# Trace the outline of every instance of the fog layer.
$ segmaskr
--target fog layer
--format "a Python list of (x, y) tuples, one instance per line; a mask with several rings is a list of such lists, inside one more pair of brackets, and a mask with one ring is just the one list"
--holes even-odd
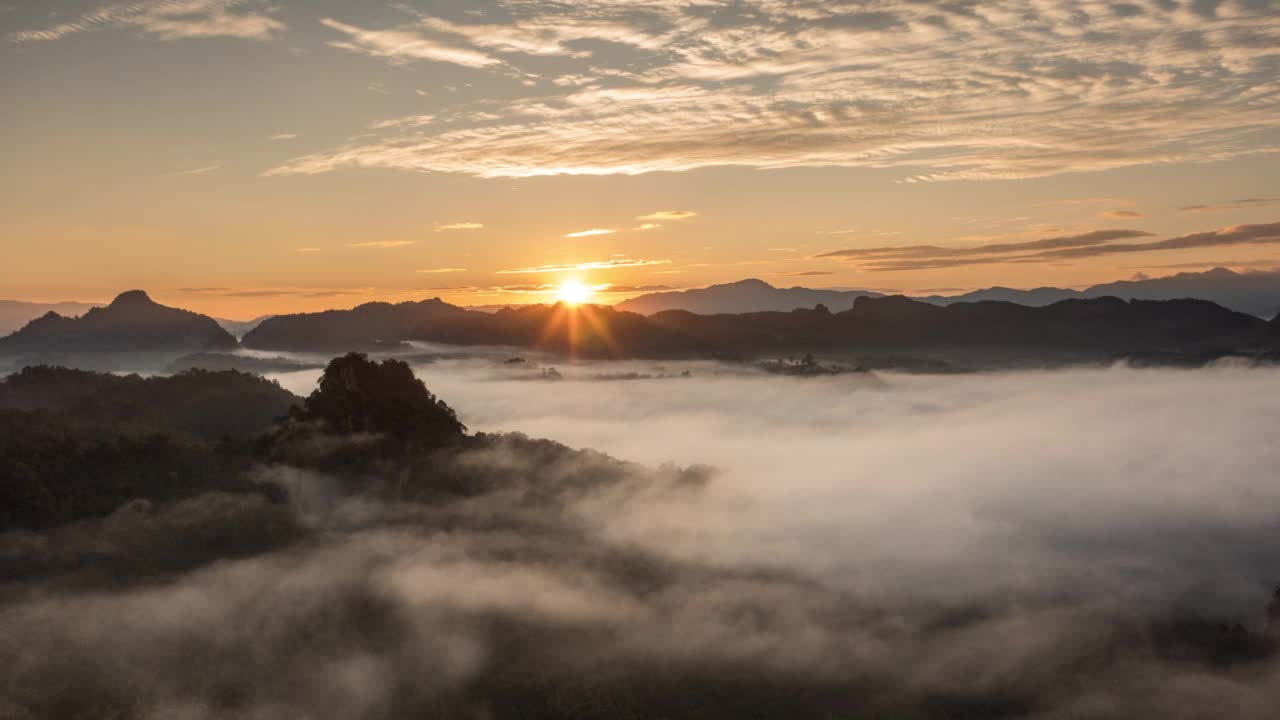
[[(1196, 371), (1103, 369), (954, 376), (852, 375), (807, 379), (716, 373), (711, 365), (560, 368), (566, 379), (549, 381), (467, 362), (440, 362), (415, 368), (431, 390), (454, 406), (472, 431), (519, 431), (651, 466), (703, 463), (715, 468), (709, 484), (682, 483), (683, 474), (628, 465), (628, 480), (532, 503), (527, 493), (500, 492), (441, 505), (389, 504), (333, 494), (325, 477), (275, 465), (256, 472), (291, 491), (293, 523), (300, 538), (268, 552), (130, 580), (120, 558), (146, 557), (148, 543), (191, 542), (266, 512), (212, 496), (167, 508), (124, 508), (106, 521), (0, 538), (8, 568), (44, 567), (4, 584), (0, 599), (0, 666), (11, 668), (0, 690), (0, 716), (70, 716), (89, 699), (126, 717), (252, 718), (543, 717), (817, 716), (831, 712), (909, 717), (1267, 717), (1280, 699), (1280, 677), (1263, 628), (1271, 588), (1280, 577), (1280, 445), (1273, 441), (1280, 414), (1280, 371), (1224, 368)], [(500, 445), (458, 459), (517, 475), (531, 471), (526, 447)], [(584, 477), (611, 461), (591, 453), (565, 456), (544, 475)], [(632, 372), (663, 379), (600, 380)], [(306, 372), (282, 380), (307, 390)]]

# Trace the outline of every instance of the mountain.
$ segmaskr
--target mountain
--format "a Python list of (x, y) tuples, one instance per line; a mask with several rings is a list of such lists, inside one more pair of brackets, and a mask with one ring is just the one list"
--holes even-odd
[(92, 308), (79, 317), (66, 317), (52, 311), (30, 322), (20, 330), (0, 340), (0, 354), (35, 353), (160, 352), (190, 352), (235, 348), (238, 342), (211, 318), (192, 312), (156, 304), (144, 291), (132, 290), (121, 294), (105, 307)]
[(917, 298), (923, 301), (943, 305), (959, 302), (971, 302), (985, 300), (1005, 300), (1033, 306), (1041, 306), (1071, 298), (1094, 298), (1112, 296), (1125, 299), (1164, 300), (1191, 298), (1208, 300), (1233, 310), (1269, 319), (1280, 312), (1280, 272), (1258, 272), (1238, 273), (1226, 268), (1215, 268), (1204, 272), (1187, 272), (1164, 277), (1129, 280), (1096, 285), (1081, 291), (1048, 287), (1031, 290), (1018, 290), (996, 287), (954, 296), (933, 296)]
[(0, 336), (8, 335), (18, 330), (31, 321), (50, 312), (54, 312), (64, 316), (78, 316), (99, 305), (79, 302), (37, 303), (7, 300), (0, 300)]
[(1040, 308), (990, 301), (939, 306), (900, 296), (856, 299), (851, 309), (835, 314), (825, 307), (779, 312), (703, 315), (675, 309), (646, 316), (603, 306), (533, 306), (490, 313), (470, 311), (435, 300), (394, 305), (373, 303), (350, 310), (275, 317), (245, 336), (245, 347), (278, 351), (338, 351), (375, 347), (394, 348), (405, 341), (520, 347), (587, 358), (705, 357), (712, 355), (786, 355), (812, 351), (872, 353), (963, 351), (992, 359), (1066, 357), (1104, 359), (1136, 352), (1190, 352), (1211, 347), (1253, 351), (1273, 348), (1279, 341), (1269, 334), (1267, 321), (1201, 300), (1127, 301), (1116, 298), (1071, 299)]
[[(947, 305), (963, 302), (999, 301), (1039, 307), (1069, 299), (1116, 297), (1124, 299), (1167, 300), (1190, 298), (1209, 300), (1229, 309), (1269, 319), (1280, 312), (1280, 272), (1259, 272), (1237, 273), (1224, 267), (1203, 272), (1123, 281), (1096, 285), (1084, 290), (1050, 287), (1018, 289), (997, 286), (952, 296), (935, 295), (916, 297), (919, 301), (937, 305)], [(858, 290), (844, 291), (802, 288), (777, 288), (757, 278), (711, 286), (707, 288), (642, 295), (617, 305), (619, 309), (648, 315), (667, 310), (684, 310), (700, 314), (722, 314), (770, 311), (786, 311), (823, 304), (836, 311), (846, 309), (856, 297), (883, 297), (878, 293)]]
[(249, 320), (243, 321), (233, 320), (222, 318), (213, 318), (223, 329), (237, 338), (241, 337), (273, 315), (264, 315)]
[(682, 310), (704, 315), (775, 311), (784, 312), (823, 304), (836, 311), (848, 309), (857, 297), (882, 297), (879, 293), (861, 290), (844, 291), (798, 287), (779, 288), (759, 279), (747, 279), (740, 281), (697, 289), (651, 293), (619, 303), (615, 306), (619, 310), (647, 315), (669, 310)]
[(1065, 300), (1091, 297), (1077, 290), (1051, 287), (1044, 287), (1032, 289), (1017, 289), (997, 286), (953, 296), (934, 295), (913, 297), (914, 299), (936, 305), (948, 305), (961, 302), (981, 302), (986, 301), (1009, 302), (1036, 307), (1044, 306)]

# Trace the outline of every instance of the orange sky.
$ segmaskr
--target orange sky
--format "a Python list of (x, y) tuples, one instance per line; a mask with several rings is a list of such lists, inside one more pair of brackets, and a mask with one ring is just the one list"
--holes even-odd
[(601, 288), (595, 300), (609, 303), (651, 289), (696, 287), (754, 276), (778, 284), (944, 294), (988, 286), (1075, 286), (1219, 265), (1256, 270), (1280, 265), (1280, 237), (1268, 230), (1230, 230), (1280, 221), (1280, 78), (1273, 49), (1280, 45), (1280, 19), (1272, 7), (1245, 2), (1115, 5), (1059, 0), (980, 4), (970, 16), (904, 0), (833, 5), (813, 0), (691, 4), (638, 2), (372, 3), (193, 0), (185, 3), (59, 1), (0, 5), (0, 158), (0, 298), (104, 301), (125, 288), (143, 288), (163, 302), (231, 318), (437, 296), (462, 305), (545, 301), (566, 278)]

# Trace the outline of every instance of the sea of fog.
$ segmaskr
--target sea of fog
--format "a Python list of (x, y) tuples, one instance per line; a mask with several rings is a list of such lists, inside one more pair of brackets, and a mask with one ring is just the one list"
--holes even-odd
[[(1187, 370), (1099, 368), (944, 375), (876, 373), (807, 378), (773, 376), (711, 363), (592, 363), (555, 365), (562, 380), (542, 380), (536, 371), (512, 371), (482, 357), (416, 365), (414, 370), (432, 392), (452, 405), (472, 431), (524, 433), (646, 464), (707, 464), (716, 470), (715, 480), (697, 502), (636, 504), (607, 518), (609, 534), (689, 556), (805, 568), (865, 594), (890, 596), (894, 602), (951, 603), (1014, 597), (1086, 597), (1092, 602), (1170, 606), (1259, 623), (1270, 591), (1280, 579), (1280, 442), (1280, 370), (1228, 367)], [(312, 371), (273, 376), (294, 393), (308, 393), (320, 373)]]
[[(601, 687), (596, 701), (670, 702), (685, 709), (705, 684), (726, 695), (816, 706), (830, 693), (851, 693), (875, 717), (985, 717), (1090, 718), (1168, 717), (1269, 718), (1280, 699), (1280, 670), (1274, 661), (1209, 667), (1153, 651), (1152, 627), (1189, 620), (1240, 625), (1260, 637), (1272, 589), (1280, 579), (1280, 371), (1269, 369), (1136, 370), (1123, 367), (942, 375), (875, 373), (798, 379), (710, 363), (560, 363), (553, 381), (537, 366), (503, 365), (501, 354), (443, 353), (414, 371), (474, 432), (522, 432), (635, 462), (634, 482), (545, 507), (495, 494), (447, 508), (385, 505), (358, 497), (299, 509), (314, 532), (305, 542), (253, 557), (225, 560), (165, 579), (103, 588), (53, 582), (22, 589), (0, 613), (0, 656), (17, 662), (18, 688), (54, 703), (63, 686), (109, 698), (143, 698), (146, 718), (397, 718), (454, 701), (471, 717), (501, 717), (509, 688), (545, 687), (556, 697), (580, 698), (572, 688)], [(178, 530), (245, 521), (221, 500), (50, 536), (26, 540), (26, 547), (100, 547), (126, 535), (131, 548), (153, 547)], [(668, 463), (713, 467), (707, 486), (674, 493), (644, 469)], [(530, 458), (499, 446), (468, 459), (519, 474)], [(318, 370), (272, 376), (296, 394), (311, 391)], [(589, 471), (596, 459), (574, 454), (557, 472)], [(293, 488), (324, 479), (292, 474)]]

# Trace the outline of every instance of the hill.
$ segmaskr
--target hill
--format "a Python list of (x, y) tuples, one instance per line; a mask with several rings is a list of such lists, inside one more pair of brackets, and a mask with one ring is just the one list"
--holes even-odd
[(142, 290), (123, 292), (106, 307), (92, 308), (79, 317), (68, 317), (50, 312), (30, 322), (20, 330), (0, 340), (0, 354), (37, 353), (157, 352), (189, 352), (233, 348), (237, 345), (236, 339), (209, 317), (185, 310), (164, 306), (155, 302)]
[(779, 288), (759, 279), (746, 279), (740, 281), (696, 289), (651, 293), (618, 303), (615, 307), (619, 310), (647, 315), (669, 310), (682, 310), (703, 315), (777, 311), (784, 312), (803, 308), (808, 309), (820, 304), (839, 310), (847, 309), (857, 297), (882, 297), (880, 293), (861, 290), (839, 290), (813, 289), (801, 287)]
[(245, 346), (263, 350), (292, 351), (321, 349), (343, 351), (380, 345), (391, 347), (406, 341), (519, 347), (590, 358), (643, 358), (704, 356), (718, 354), (790, 354), (811, 351), (888, 352), (900, 349), (935, 351), (959, 348), (1031, 356), (1066, 352), (1097, 357), (1152, 350), (1185, 352), (1209, 346), (1256, 349), (1276, 343), (1263, 320), (1200, 300), (1127, 301), (1116, 298), (1072, 299), (1039, 308), (1005, 302), (956, 303), (945, 307), (896, 296), (858, 298), (849, 310), (834, 314), (826, 306), (785, 312), (703, 315), (675, 310), (644, 316), (607, 307), (533, 306), (484, 314), (450, 306), (438, 300), (273, 318), (244, 337)]
[(9, 300), (0, 300), (0, 336), (11, 334), (35, 319), (50, 312), (69, 317), (78, 316), (99, 305), (78, 302), (39, 303)]
[[(1191, 298), (1211, 301), (1229, 309), (1269, 319), (1280, 312), (1280, 272), (1258, 272), (1238, 273), (1225, 268), (1216, 268), (1208, 271), (1181, 273), (1165, 277), (1136, 279), (1096, 285), (1083, 290), (1053, 287), (1018, 289), (998, 286), (952, 296), (940, 295), (919, 296), (913, 299), (937, 305), (947, 305), (963, 302), (999, 301), (1039, 307), (1070, 299), (1117, 297), (1122, 299), (1167, 300)], [(811, 308), (820, 303), (836, 310), (847, 309), (856, 297), (883, 297), (878, 293), (861, 290), (842, 291), (796, 287), (779, 289), (757, 278), (698, 289), (642, 295), (617, 305), (618, 309), (649, 315), (668, 310), (681, 310), (702, 314), (730, 314)]]

